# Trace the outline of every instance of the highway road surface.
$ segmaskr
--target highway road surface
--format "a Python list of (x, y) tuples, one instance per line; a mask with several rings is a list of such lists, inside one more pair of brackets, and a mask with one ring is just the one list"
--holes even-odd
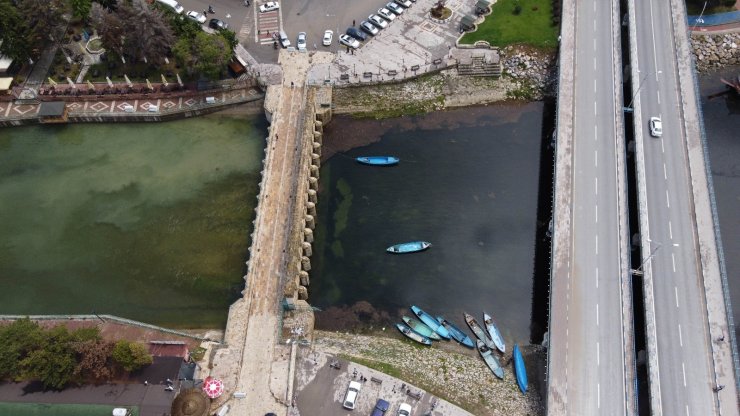
[[(633, 85), (639, 95), (639, 112), (635, 118), (642, 124), (635, 127), (643, 136), (645, 199), (647, 217), (642, 219), (644, 240), (649, 244), (643, 246), (643, 257), (647, 259), (645, 265), (652, 278), (653, 305), (646, 305), (648, 315), (653, 314), (655, 321), (654, 331), (648, 330), (648, 335), (657, 342), (657, 351), (650, 359), (651, 368), (657, 368), (657, 374), (653, 374), (651, 405), (655, 415), (707, 416), (720, 414), (716, 378), (713, 362), (712, 338), (709, 332), (706, 302), (698, 247), (689, 167), (676, 53), (677, 47), (672, 24), (670, 2), (635, 2), (635, 27), (637, 38), (637, 62), (633, 62), (639, 72), (639, 79), (633, 79)], [(648, 128), (648, 119), (654, 116), (662, 118), (663, 133), (661, 138), (651, 137)]]
[(550, 353), (550, 383), (566, 383), (556, 394), (563, 401), (556, 407), (550, 398), (548, 408), (549, 414), (587, 415), (632, 415), (635, 409), (633, 392), (632, 325), (630, 308), (623, 308), (623, 281), (628, 281), (626, 214), (627, 210), (624, 171), (620, 60), (618, 29), (619, 18), (612, 2), (582, 2), (576, 1), (573, 130), (571, 184), (572, 188), (570, 262), (553, 280), (566, 281), (565, 299), (552, 298), (554, 303), (565, 304), (565, 316), (551, 317), (550, 344), (563, 353)]

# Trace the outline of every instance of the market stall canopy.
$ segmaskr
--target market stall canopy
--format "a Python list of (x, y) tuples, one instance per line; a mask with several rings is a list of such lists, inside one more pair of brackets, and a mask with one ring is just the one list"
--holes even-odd
[(224, 390), (224, 386), (222, 380), (209, 377), (207, 377), (204, 381), (203, 387), (203, 391), (211, 398), (216, 398), (222, 395)]

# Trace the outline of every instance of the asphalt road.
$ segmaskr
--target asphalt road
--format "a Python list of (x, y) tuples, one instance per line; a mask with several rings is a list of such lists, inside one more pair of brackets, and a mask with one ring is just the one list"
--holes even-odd
[[(642, 230), (651, 243), (643, 249), (643, 257), (653, 254), (646, 266), (650, 267), (653, 278), (654, 311), (655, 323), (655, 336), (657, 340), (657, 355), (649, 358), (658, 365), (659, 395), (652, 407), (662, 409), (663, 415), (716, 415), (717, 411), (710, 335), (708, 329), (706, 305), (691, 203), (692, 197), (683, 120), (676, 62), (676, 46), (672, 30), (670, 2), (635, 2), (636, 12), (637, 51), (640, 79), (632, 82), (638, 84), (642, 125), (635, 128), (642, 130), (643, 142), (648, 230)], [(651, 116), (661, 116), (663, 124), (663, 138), (650, 138), (647, 122)]]
[(619, 17), (614, 15), (611, 2), (583, 2), (577, 6), (575, 32), (575, 90), (572, 186), (572, 252), (568, 280), (566, 322), (553, 322), (553, 325), (566, 325), (565, 346), (565, 371), (567, 383), (567, 398), (565, 413), (571, 415), (625, 415), (633, 410), (631, 391), (627, 386), (634, 382), (624, 368), (632, 344), (626, 342), (623, 334), (632, 330), (630, 320), (623, 317), (621, 281), (626, 274), (624, 227), (625, 198), (623, 185), (623, 160), (620, 155), (621, 125), (621, 95), (615, 92), (615, 61), (619, 55), (619, 39), (613, 37), (612, 28)]

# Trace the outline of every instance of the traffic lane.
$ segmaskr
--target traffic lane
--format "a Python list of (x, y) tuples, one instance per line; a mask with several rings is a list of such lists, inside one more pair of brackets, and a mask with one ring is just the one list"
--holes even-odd
[(207, 20), (205, 26), (206, 28), (211, 18), (217, 18), (225, 22), (229, 25), (229, 29), (238, 33), (241, 26), (248, 12), (248, 8), (244, 6), (243, 2), (235, 0), (177, 0), (185, 9), (183, 15), (188, 11), (195, 11), (201, 13), (208, 10), (211, 5), (215, 13), (206, 15)]

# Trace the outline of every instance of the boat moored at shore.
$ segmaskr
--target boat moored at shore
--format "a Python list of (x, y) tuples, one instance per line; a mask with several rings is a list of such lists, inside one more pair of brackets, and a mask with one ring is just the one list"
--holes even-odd
[(400, 323), (396, 323), (396, 326), (399, 331), (408, 338), (421, 344), (425, 345), (430, 346), (432, 343), (430, 339), (421, 335), (414, 331), (408, 326), (404, 324)]
[(500, 332), (496, 326), (491, 316), (484, 312), (483, 315), (484, 319), (484, 323), (490, 337), (497, 349), (503, 353), (505, 353), (505, 343), (503, 338)]
[(427, 249), (433, 245), (429, 242), (421, 241), (414, 241), (412, 242), (402, 243), (391, 246), (386, 249), (387, 252), (397, 254), (411, 253), (416, 252), (423, 251)]
[(491, 349), (496, 348), (493, 342), (480, 325), (470, 314), (464, 313), (465, 320), (471, 330), (478, 339), (484, 343), (487, 347)]
[(440, 335), (435, 331), (420, 321), (416, 319), (407, 316), (403, 316), (402, 319), (412, 330), (418, 334), (428, 338), (432, 340), (438, 341), (442, 339)]
[(482, 341), (478, 340), (477, 343), (477, 348), (481, 356), (487, 365), (491, 370), (496, 377), (503, 379), (504, 377), (504, 371), (500, 364), (499, 360), (492, 354), (492, 349), (486, 346)]
[(513, 350), (513, 359), (516, 379), (519, 387), (522, 393), (526, 393), (528, 386), (528, 380), (524, 360), (518, 345), (515, 344)]
[(423, 323), (433, 330), (439, 335), (443, 338), (448, 340), (450, 339), (450, 335), (449, 331), (432, 316), (414, 305), (412, 305), (410, 309)]
[(362, 164), (370, 165), (375, 166), (392, 166), (398, 164), (400, 160), (399, 158), (391, 156), (364, 156), (355, 158), (356, 161)]
[(436, 318), (438, 322), (444, 326), (449, 332), (452, 338), (461, 344), (469, 348), (475, 348), (475, 344), (474, 344), (472, 339), (455, 325), (441, 316), (437, 316)]

